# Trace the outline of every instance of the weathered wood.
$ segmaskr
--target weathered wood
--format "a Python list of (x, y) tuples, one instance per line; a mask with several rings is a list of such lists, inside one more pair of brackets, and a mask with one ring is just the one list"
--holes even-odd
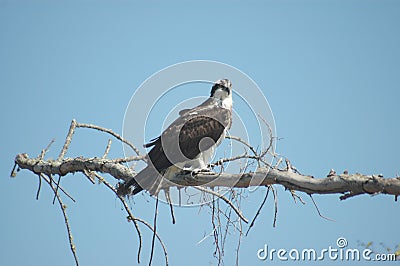
[[(255, 172), (241, 174), (223, 173), (182, 173), (175, 176), (163, 185), (165, 186), (199, 186), (203, 185), (207, 187), (232, 187), (245, 188), (255, 184), (259, 186), (263, 186), (277, 184), (281, 185), (288, 189), (304, 192), (310, 194), (343, 194), (340, 199), (345, 199), (356, 195), (367, 194), (387, 194), (396, 196), (400, 195), (400, 178), (384, 178), (379, 175), (347, 174), (331, 174), (327, 177), (321, 178), (315, 178), (297, 173), (290, 170), (285, 170), (260, 168)], [(37, 174), (55, 175), (59, 175), (63, 176), (70, 173), (91, 171), (109, 174), (117, 179), (125, 182), (134, 177), (136, 173), (126, 166), (120, 163), (121, 160), (115, 160), (103, 158), (85, 158), (81, 157), (73, 158), (65, 158), (61, 160), (44, 160), (40, 158), (31, 158), (26, 154), (17, 154), (15, 161), (19, 168), (29, 170)], [(257, 182), (251, 182), (251, 180), (257, 180)]]

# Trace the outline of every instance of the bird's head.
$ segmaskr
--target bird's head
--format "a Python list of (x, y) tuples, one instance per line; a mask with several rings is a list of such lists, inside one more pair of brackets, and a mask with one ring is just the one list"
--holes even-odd
[(212, 87), (210, 98), (211, 97), (215, 98), (223, 104), (221, 105), (226, 105), (223, 107), (228, 107), (230, 108), (232, 104), (232, 84), (230, 80), (226, 79), (221, 79), (216, 81)]

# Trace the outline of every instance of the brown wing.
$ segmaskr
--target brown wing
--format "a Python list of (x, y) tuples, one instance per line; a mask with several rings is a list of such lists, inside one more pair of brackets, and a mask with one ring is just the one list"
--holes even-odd
[(207, 150), (218, 142), (225, 129), (223, 122), (216, 119), (212, 117), (204, 116), (196, 116), (185, 123), (180, 132), (179, 137), (179, 146), (182, 153), (185, 157), (189, 159), (193, 159), (202, 151)]
[(217, 142), (218, 142), (225, 129), (230, 127), (231, 123), (231, 111), (220, 107), (216, 105), (209, 105), (207, 106), (201, 105), (186, 112), (176, 120), (164, 131), (160, 137), (145, 145), (145, 147), (149, 147), (154, 146), (148, 154), (149, 158), (155, 167), (159, 172), (164, 170), (174, 164), (187, 161), (195, 158), (200, 152), (209, 148)]

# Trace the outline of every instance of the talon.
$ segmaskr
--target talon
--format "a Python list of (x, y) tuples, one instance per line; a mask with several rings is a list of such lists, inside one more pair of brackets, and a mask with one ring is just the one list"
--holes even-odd
[(205, 174), (210, 173), (214, 173), (213, 171), (207, 168), (204, 168), (200, 169), (195, 169), (191, 171), (191, 175), (194, 176), (195, 176), (202, 173)]

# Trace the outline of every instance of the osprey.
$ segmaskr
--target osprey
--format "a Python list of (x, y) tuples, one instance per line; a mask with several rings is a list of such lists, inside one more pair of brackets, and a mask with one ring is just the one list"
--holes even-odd
[(163, 131), (161, 135), (143, 146), (152, 149), (147, 153), (148, 166), (141, 171), (124, 185), (120, 189), (134, 195), (145, 189), (154, 195), (159, 192), (163, 178), (168, 179), (170, 177), (183, 170), (196, 171), (209, 171), (207, 167), (214, 153), (216, 146), (218, 146), (224, 138), (227, 130), (231, 127), (232, 117), (232, 83), (227, 79), (222, 79), (215, 82), (212, 87), (210, 97), (200, 105), (191, 109), (185, 109), (179, 112), (179, 117)]

